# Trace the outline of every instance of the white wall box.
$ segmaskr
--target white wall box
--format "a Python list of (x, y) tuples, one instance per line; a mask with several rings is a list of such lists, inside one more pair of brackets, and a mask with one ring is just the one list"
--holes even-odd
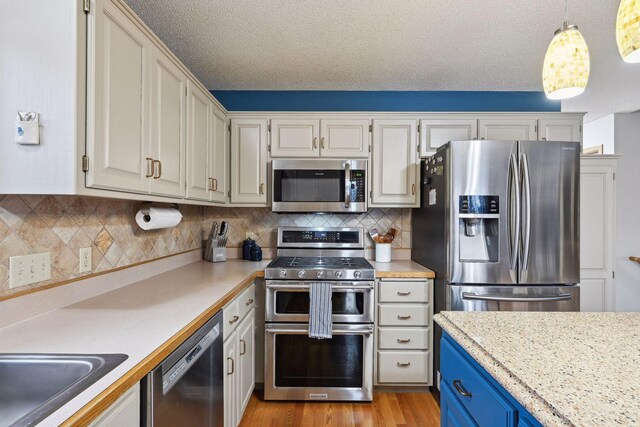
[(368, 205), (372, 207), (397, 206), (413, 207), (419, 205), (419, 165), (417, 131), (417, 120), (399, 119), (373, 119), (373, 140), (369, 174), (371, 192)]
[(615, 156), (582, 156), (580, 175), (580, 260), (581, 268), (580, 275), (581, 311), (614, 311), (614, 271), (615, 249), (614, 242), (616, 217), (615, 206), (615, 177), (617, 160)]
[(449, 141), (462, 140), (472, 140), (478, 138), (478, 122), (477, 118), (458, 118), (454, 119), (443, 117), (435, 117), (437, 118), (420, 119), (420, 157), (427, 157), (434, 154), (436, 149)]
[(267, 144), (268, 124), (267, 119), (231, 119), (231, 183), (230, 200), (232, 204), (251, 206), (268, 206), (267, 187), (267, 171), (268, 161)]
[(141, 405), (140, 386), (138, 382), (126, 392), (115, 402), (93, 421), (90, 425), (92, 427), (136, 427), (140, 426), (140, 411)]

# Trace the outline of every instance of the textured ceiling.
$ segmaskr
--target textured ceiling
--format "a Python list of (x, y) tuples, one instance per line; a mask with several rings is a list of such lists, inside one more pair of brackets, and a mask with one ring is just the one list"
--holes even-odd
[[(264, 0), (126, 0), (139, 15), (198, 77), (211, 89), (286, 90), (542, 90), (541, 69), (545, 52), (555, 30), (563, 21), (563, 2), (558, 0)], [(568, 20), (579, 26), (591, 50), (594, 88), (601, 89), (611, 77), (609, 60), (617, 61), (615, 67), (640, 88), (640, 66), (624, 65), (617, 55), (613, 25), (619, 0), (571, 0)], [(591, 97), (589, 88), (578, 105), (583, 106)], [(606, 93), (597, 93), (594, 99), (607, 100)], [(569, 109), (579, 108), (568, 104)]]

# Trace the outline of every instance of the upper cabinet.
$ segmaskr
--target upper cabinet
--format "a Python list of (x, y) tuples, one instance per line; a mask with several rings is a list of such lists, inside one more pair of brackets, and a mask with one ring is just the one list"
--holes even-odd
[(188, 90), (188, 100), (187, 163), (188, 174), (187, 185), (187, 197), (191, 199), (208, 201), (210, 197), (210, 177), (208, 167), (208, 154), (213, 141), (211, 129), (212, 104), (208, 98), (198, 86), (189, 81)]
[(230, 199), (231, 203), (242, 205), (263, 206), (268, 206), (267, 187), (267, 145), (268, 123), (266, 119), (231, 119), (231, 184)]
[(212, 139), (209, 153), (210, 201), (217, 203), (226, 203), (228, 200), (229, 156), (229, 137), (227, 117), (221, 109), (212, 104), (211, 115), (211, 129)]
[(446, 118), (434, 118), (432, 119), (424, 119), (420, 120), (420, 157), (427, 157), (435, 153), (438, 148), (449, 141), (462, 140), (470, 140), (478, 138), (478, 120), (473, 118), (448, 119)]
[(371, 196), (368, 205), (372, 207), (395, 206), (413, 207), (419, 205), (419, 166), (417, 132), (417, 120), (390, 119), (373, 120), (373, 141), (370, 177)]
[(503, 117), (498, 116), (491, 118), (481, 118), (478, 123), (479, 131), (479, 139), (490, 140), (537, 140), (537, 120), (534, 118), (516, 118), (505, 116)]
[(369, 154), (369, 119), (325, 119), (275, 118), (271, 120), (270, 131), (270, 150), (272, 158), (303, 158), (308, 157), (347, 158), (367, 158)]
[(582, 142), (582, 118), (546, 118), (538, 120), (538, 135), (540, 140), (553, 141), (573, 141)]

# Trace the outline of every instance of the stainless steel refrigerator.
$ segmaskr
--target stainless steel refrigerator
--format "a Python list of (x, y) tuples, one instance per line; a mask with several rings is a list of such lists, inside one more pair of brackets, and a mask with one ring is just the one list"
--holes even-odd
[[(439, 148), (435, 155), (422, 161), (422, 205), (412, 211), (412, 259), (435, 271), (435, 312), (446, 310), (482, 311), (487, 310), (514, 311), (579, 311), (579, 289), (575, 284), (579, 282), (579, 142), (515, 141), (451, 141)], [(435, 366), (439, 366), (439, 331), (436, 327)]]

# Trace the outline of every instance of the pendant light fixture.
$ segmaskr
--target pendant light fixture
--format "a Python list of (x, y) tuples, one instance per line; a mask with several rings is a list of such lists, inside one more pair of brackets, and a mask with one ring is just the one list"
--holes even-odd
[(550, 99), (558, 100), (571, 98), (584, 92), (588, 81), (590, 70), (590, 63), (588, 47), (577, 26), (568, 24), (568, 0), (565, 0), (565, 17), (563, 25), (555, 33), (546, 53), (543, 68), (543, 85), (546, 96)]
[(640, 63), (640, 0), (622, 0), (619, 6), (616, 23), (616, 39), (619, 51), (624, 61), (628, 63)]

